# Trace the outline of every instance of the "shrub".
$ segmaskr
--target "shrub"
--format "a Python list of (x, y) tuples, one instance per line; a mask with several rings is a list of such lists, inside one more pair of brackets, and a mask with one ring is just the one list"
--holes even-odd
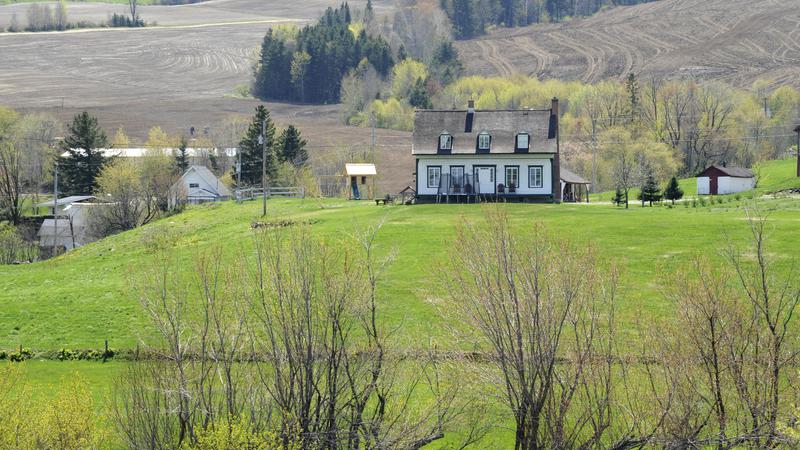
[(30, 350), (26, 348), (22, 348), (18, 351), (9, 353), (9, 360), (12, 362), (21, 362), (31, 358), (32, 354)]
[(59, 384), (61, 388), (54, 398), (44, 404), (38, 416), (36, 431), (37, 447), (44, 448), (74, 449), (81, 448), (101, 448), (104, 440), (104, 436), (100, 428), (100, 422), (93, 412), (93, 400), (86, 383), (76, 372), (68, 378), (64, 377)]
[(219, 422), (215, 424), (210, 424), (196, 433), (196, 444), (185, 444), (182, 448), (186, 450), (235, 450), (239, 449), (260, 450), (276, 450), (280, 449), (297, 450), (301, 448), (298, 442), (289, 442), (286, 446), (280, 436), (274, 433), (255, 431), (247, 419), (242, 417), (237, 417), (228, 422)]
[(7, 223), (2, 223), (0, 226), (0, 264), (11, 264), (19, 262), (33, 262), (38, 256), (38, 248), (35, 243), (25, 241), (17, 229), (13, 226)]

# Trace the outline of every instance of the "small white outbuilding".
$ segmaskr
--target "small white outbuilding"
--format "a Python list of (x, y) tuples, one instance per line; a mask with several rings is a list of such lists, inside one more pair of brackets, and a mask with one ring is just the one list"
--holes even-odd
[(750, 190), (754, 188), (756, 183), (755, 175), (751, 170), (737, 167), (730, 167), (711, 165), (697, 176), (697, 191), (698, 195), (720, 195), (731, 194)]
[(225, 200), (232, 198), (234, 192), (227, 186), (207, 168), (204, 166), (194, 165), (189, 167), (179, 180), (172, 186), (170, 200), (173, 204), (182, 199), (189, 203), (196, 203)]

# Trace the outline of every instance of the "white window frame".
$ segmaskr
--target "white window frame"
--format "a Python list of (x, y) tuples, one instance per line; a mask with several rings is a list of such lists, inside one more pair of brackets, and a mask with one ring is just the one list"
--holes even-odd
[(521, 167), (515, 165), (513, 166), (505, 166), (505, 178), (506, 188), (510, 188), (511, 184), (509, 181), (509, 170), (512, 170), (516, 172), (515, 181), (514, 186), (516, 190), (520, 188), (519, 182), (520, 176), (519, 172)]
[(452, 135), (446, 132), (440, 133), (438, 144), (438, 150), (440, 151), (445, 150), (452, 151), (453, 137)]
[[(544, 186), (543, 180), (544, 168), (542, 165), (529, 165), (528, 168), (528, 187), (533, 189), (538, 188), (543, 188)], [(538, 180), (536, 179), (537, 177), (533, 174), (538, 171)]]
[[(530, 148), (530, 134), (529, 134), (525, 132), (521, 133), (518, 133), (516, 137), (515, 148), (515, 150), (529, 150)], [(520, 139), (524, 137), (526, 140), (526, 144), (524, 147), (520, 145)]]
[[(441, 176), (442, 166), (427, 166), (427, 188), (439, 188), (441, 183)], [(432, 174), (435, 178), (435, 184), (432, 184)]]
[(483, 151), (491, 151), (491, 135), (487, 132), (481, 132), (478, 136), (478, 150)]

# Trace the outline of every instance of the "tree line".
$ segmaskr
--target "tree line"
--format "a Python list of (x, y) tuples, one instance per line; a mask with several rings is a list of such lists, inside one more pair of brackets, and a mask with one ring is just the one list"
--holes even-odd
[[(212, 137), (220, 142), (234, 140), (241, 154), (241, 177), (237, 171), (237, 165), (227, 153), (220, 155), (209, 137), (193, 138), (194, 154), (188, 154), (189, 141), (186, 136), (170, 136), (157, 126), (151, 128), (145, 143), (146, 153), (140, 157), (115, 157), (108, 154), (109, 148), (130, 148), (130, 140), (120, 128), (110, 140), (96, 118), (87, 112), (76, 114), (63, 139), (56, 139), (63, 129), (62, 124), (48, 116), (34, 114), (21, 116), (12, 110), (0, 108), (0, 219), (10, 223), (0, 234), (4, 254), (3, 261), (28, 260), (27, 255), (34, 255), (25, 243), (36, 241), (35, 230), (22, 226), (26, 216), (39, 214), (34, 205), (41, 203), (41, 196), (54, 193), (57, 172), (59, 197), (74, 195), (95, 195), (103, 199), (104, 207), (94, 210), (89, 235), (96, 238), (135, 228), (181, 209), (185, 195), (175, 184), (191, 164), (204, 164), (219, 175), (224, 183), (232, 186), (239, 182), (241, 187), (260, 185), (262, 178), (262, 156), (266, 151), (267, 159), (266, 170), (268, 182), (273, 185), (311, 185), (306, 142), (297, 128), (291, 125), (278, 134), (266, 108), (259, 106), (251, 123), (232, 122), (222, 127), (222, 136)], [(261, 137), (262, 129), (266, 130), (265, 143)], [(310, 194), (317, 190), (310, 186)]]
[[(26, 12), (27, 25), (21, 25), (16, 13), (12, 14), (9, 24), (6, 28), (0, 28), (0, 32), (23, 32), (63, 31), (71, 29), (106, 27), (142, 27), (147, 25), (135, 12), (135, 7), (131, 7), (134, 14), (130, 16), (114, 13), (106, 22), (98, 23), (83, 20), (75, 22), (69, 20), (68, 11), (68, 6), (65, 0), (59, 0), (54, 7), (45, 3), (31, 3)], [(132, 0), (133, 4), (137, 2)]]
[(320, 103), (339, 102), (341, 81), (345, 74), (364, 61), (380, 74), (385, 76), (393, 67), (395, 60), (388, 43), (382, 37), (370, 34), (359, 23), (355, 23), (348, 4), (344, 3), (338, 9), (328, 8), (317, 24), (298, 29), (293, 27), (269, 30), (263, 40), (253, 88), (254, 95), (265, 100), (272, 100)]
[(603, 9), (621, 5), (633, 5), (657, 0), (440, 0), (439, 3), (453, 24), (453, 34), (456, 39), (467, 39), (480, 35), (485, 34), (488, 28), (496, 26), (513, 27), (524, 26), (536, 23), (561, 22), (576, 17), (583, 17), (591, 15)]

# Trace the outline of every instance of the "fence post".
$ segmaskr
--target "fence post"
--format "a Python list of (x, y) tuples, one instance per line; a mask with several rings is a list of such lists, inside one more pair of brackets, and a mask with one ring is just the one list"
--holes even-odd
[(105, 363), (107, 359), (108, 355), (108, 340), (106, 339), (105, 341), (103, 358), (103, 362)]

